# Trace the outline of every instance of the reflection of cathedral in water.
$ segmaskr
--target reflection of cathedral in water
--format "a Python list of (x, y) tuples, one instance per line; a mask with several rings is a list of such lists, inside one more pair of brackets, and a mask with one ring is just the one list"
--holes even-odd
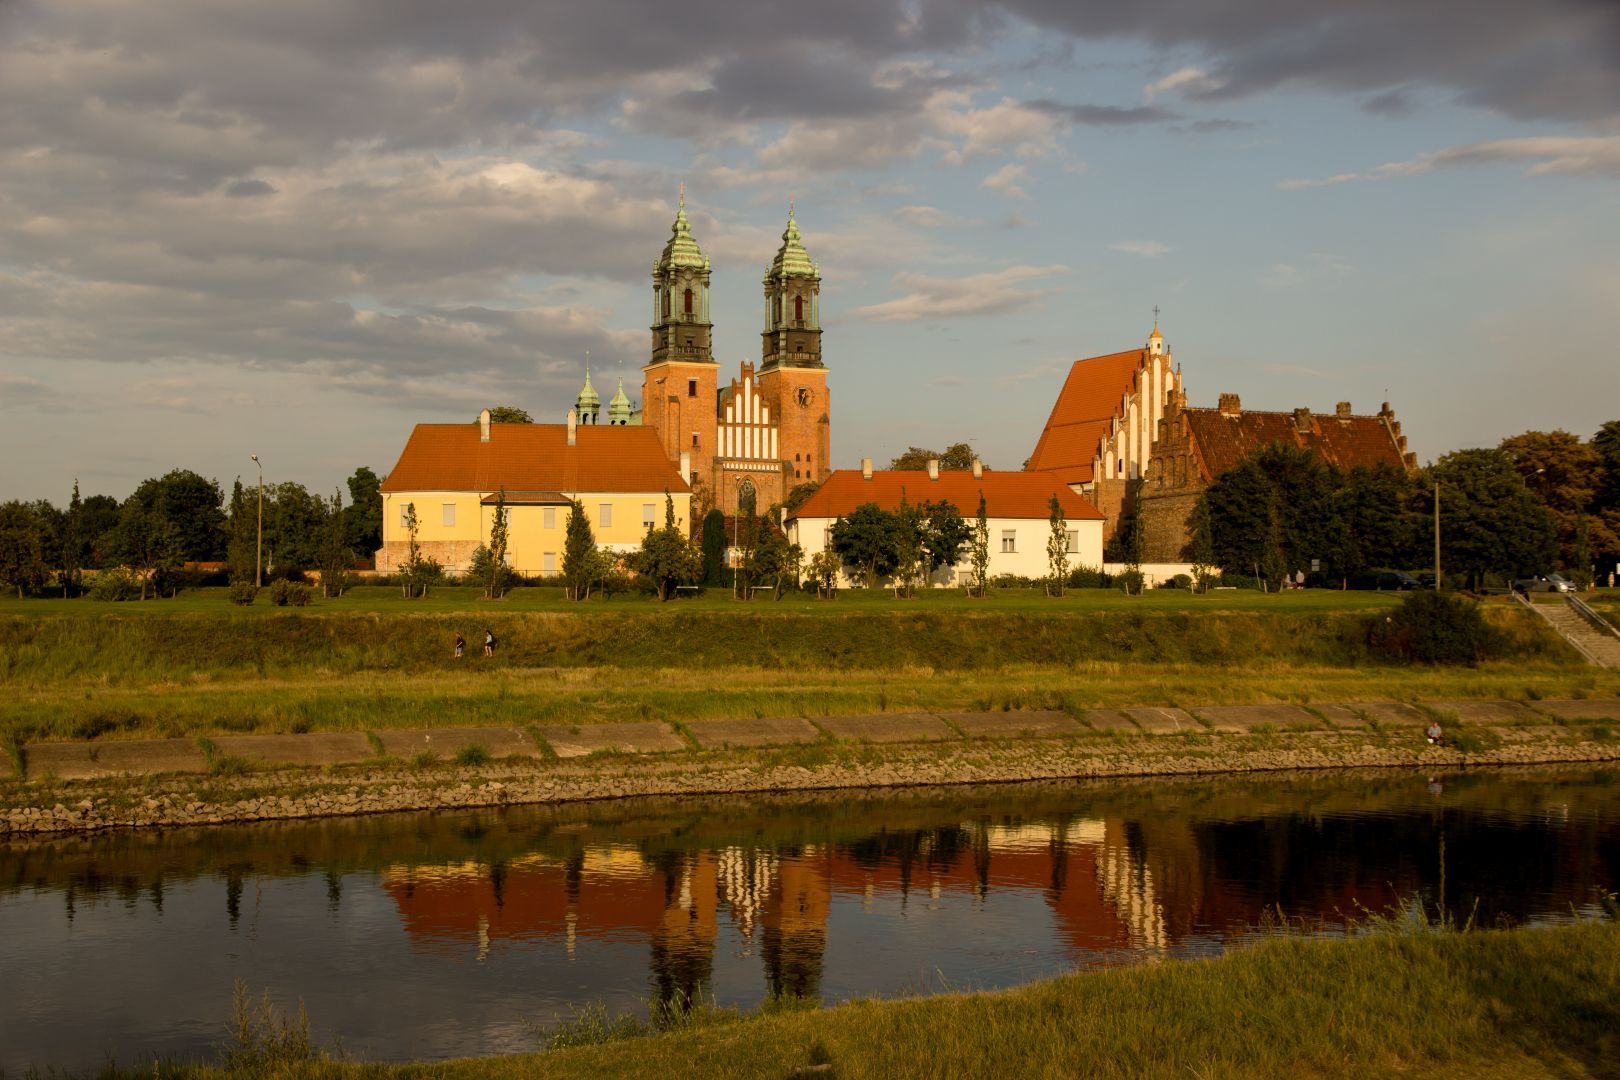
[(886, 830), (847, 843), (774, 849), (727, 846), (716, 851), (668, 849), (650, 852), (631, 846), (583, 846), (560, 858), (532, 855), (491, 866), (463, 864), (390, 868), (382, 885), (396, 903), (410, 938), (429, 948), (470, 944), (481, 960), (497, 943), (562, 937), (572, 957), (581, 939), (646, 940), (656, 1000), (680, 1007), (709, 995), (722, 922), (734, 936), (737, 957), (759, 956), (766, 989), (772, 995), (815, 996), (821, 988), (828, 918), (834, 901), (844, 897), (869, 911), (886, 902), (908, 905), (919, 890), (933, 909), (957, 896), (982, 905), (998, 891), (1036, 893), (1046, 901), (1060, 937), (1075, 954), (1119, 950), (1144, 958), (1164, 952), (1171, 940), (1152, 862), (1145, 858), (1139, 832), (1121, 821), (1063, 818), (1038, 824), (974, 822), (934, 828)]

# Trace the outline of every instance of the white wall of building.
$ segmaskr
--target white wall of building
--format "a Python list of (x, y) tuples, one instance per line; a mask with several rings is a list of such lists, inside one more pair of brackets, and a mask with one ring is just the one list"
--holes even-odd
[[(1031, 578), (1042, 578), (1048, 576), (1047, 545), (1050, 535), (1049, 518), (991, 518), (987, 520), (990, 552), (988, 574), (992, 577), (1007, 574)], [(1075, 535), (1069, 558), (1070, 568), (1082, 566), (1096, 568), (1102, 566), (1103, 522), (1097, 519), (1067, 522), (1067, 529)], [(829, 530), (836, 518), (801, 518), (788, 522), (789, 539), (799, 544), (804, 553), (805, 563), (828, 547)], [(965, 583), (971, 574), (971, 548), (966, 547), (956, 568), (943, 568), (934, 578), (933, 585), (951, 586)], [(1012, 533), (1013, 551), (1004, 551), (1004, 535)], [(840, 574), (839, 585), (847, 587), (853, 583), (846, 574)], [(969, 517), (968, 522), (971, 527), (975, 520)]]

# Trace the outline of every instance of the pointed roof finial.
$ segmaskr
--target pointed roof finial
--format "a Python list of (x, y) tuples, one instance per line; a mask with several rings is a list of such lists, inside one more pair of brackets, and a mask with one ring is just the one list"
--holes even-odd
[(684, 208), (684, 194), (685, 186), (683, 180), (679, 185), (679, 189), (678, 206)]
[(1154, 326), (1150, 336), (1150, 341), (1156, 339), (1162, 340), (1162, 336), (1158, 325), (1160, 308), (1156, 304), (1153, 309), (1154, 315)]

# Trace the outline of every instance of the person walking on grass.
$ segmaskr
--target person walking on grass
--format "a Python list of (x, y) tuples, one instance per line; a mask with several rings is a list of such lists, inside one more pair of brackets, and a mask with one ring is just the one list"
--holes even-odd
[(461, 632), (456, 632), (454, 642), (454, 657), (459, 660), (463, 658), (465, 646), (465, 640)]
[(484, 643), (484, 655), (487, 657), (494, 657), (495, 653), (496, 641), (491, 629), (486, 628)]

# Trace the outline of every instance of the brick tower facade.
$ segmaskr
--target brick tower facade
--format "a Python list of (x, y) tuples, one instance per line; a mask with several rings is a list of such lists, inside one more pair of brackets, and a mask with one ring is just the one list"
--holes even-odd
[(651, 360), (643, 369), (643, 424), (656, 428), (672, 462), (689, 455), (688, 482), (710, 480), (715, 452), (718, 367), (712, 355), (712, 325), (709, 315), (710, 264), (692, 236), (684, 205), (683, 189), (669, 240), (652, 269), (653, 316)]
[(818, 265), (808, 257), (791, 206), (781, 246), (764, 275), (765, 320), (762, 335), (762, 359), (758, 379), (760, 395), (779, 422), (779, 449), (786, 488), (807, 481), (822, 482), (830, 473), (830, 405), (822, 348), (819, 299), (821, 280)]

